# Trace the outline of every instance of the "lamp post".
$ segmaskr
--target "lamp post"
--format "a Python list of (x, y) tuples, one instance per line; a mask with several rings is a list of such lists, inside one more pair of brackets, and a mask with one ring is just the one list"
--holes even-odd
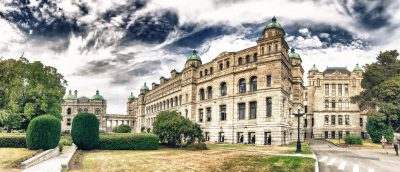
[(299, 153), (301, 152), (301, 148), (300, 133), (300, 117), (304, 115), (305, 114), (301, 111), (301, 107), (299, 106), (298, 105), (297, 112), (298, 113), (293, 113), (294, 116), (298, 118), (298, 139), (296, 148), (296, 152)]

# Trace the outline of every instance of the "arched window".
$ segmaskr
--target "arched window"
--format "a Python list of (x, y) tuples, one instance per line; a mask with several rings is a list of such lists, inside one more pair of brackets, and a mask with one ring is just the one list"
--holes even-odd
[(345, 104), (346, 109), (349, 109), (349, 101), (347, 100), (346, 99)]
[(206, 77), (208, 75), (208, 71), (209, 70), (205, 69), (204, 74)]
[(244, 58), (240, 57), (238, 59), (238, 65), (242, 65), (243, 63), (243, 59)]
[(208, 87), (207, 90), (207, 99), (212, 99), (212, 87)]
[(256, 91), (257, 91), (257, 77), (256, 76), (252, 76), (250, 79), (250, 91), (253, 91), (251, 92)]
[(278, 52), (278, 44), (275, 44), (275, 52)]
[(223, 69), (223, 63), (220, 63), (219, 66), (219, 70), (222, 71)]
[(203, 72), (201, 70), (200, 72), (200, 77), (204, 76), (203, 75)]
[(95, 115), (100, 115), (100, 110), (101, 109), (97, 108), (95, 110)]
[(226, 68), (229, 68), (230, 64), (230, 62), (228, 61), (226, 61)]
[(172, 99), (171, 97), (170, 102), (170, 107), (174, 107), (173, 97)]
[(335, 100), (332, 100), (332, 107), (330, 108), (336, 108), (336, 104)]
[(67, 108), (67, 114), (70, 115), (71, 115), (72, 111), (71, 113), (71, 108)]
[(169, 100), (167, 100), (166, 103), (166, 108), (169, 108), (170, 102), (169, 104)]
[(329, 108), (329, 101), (327, 100), (325, 100), (325, 108)]
[(245, 93), (246, 91), (246, 83), (245, 79), (241, 78), (243, 79), (240, 79), (238, 83), (239, 87), (239, 93)]
[(254, 53), (253, 58), (253, 62), (257, 62), (258, 58), (257, 60), (257, 53)]
[(84, 108), (84, 112), (88, 112), (88, 109), (86, 108)]
[(338, 103), (338, 108), (341, 109), (342, 109), (342, 100), (339, 100)]
[(179, 105), (178, 104), (178, 97), (175, 97), (175, 106)]
[(78, 111), (78, 113), (81, 113), (82, 112), (82, 108), (79, 108)]
[(204, 100), (205, 98), (205, 93), (204, 89), (200, 89), (199, 91), (199, 95), (200, 101)]
[(264, 47), (261, 47), (261, 53), (262, 55), (265, 54), (264, 51)]
[(224, 82), (220, 84), (220, 95), (222, 96), (226, 96), (227, 94), (227, 87), (225, 82)]
[(248, 54), (246, 57), (246, 64), (250, 63), (250, 56)]
[(210, 70), (210, 74), (214, 73), (213, 72), (213, 67), (211, 67)]

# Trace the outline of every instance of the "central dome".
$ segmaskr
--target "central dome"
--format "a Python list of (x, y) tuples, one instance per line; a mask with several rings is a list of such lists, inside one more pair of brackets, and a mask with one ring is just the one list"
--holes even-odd
[(191, 60), (196, 60), (201, 61), (201, 59), (199, 55), (198, 55), (196, 50), (193, 50), (192, 55), (188, 57), (187, 61), (188, 59), (188, 61)]
[(266, 27), (267, 28), (276, 28), (283, 29), (281, 25), (281, 24), (278, 23), (276, 17), (274, 16), (271, 21)]

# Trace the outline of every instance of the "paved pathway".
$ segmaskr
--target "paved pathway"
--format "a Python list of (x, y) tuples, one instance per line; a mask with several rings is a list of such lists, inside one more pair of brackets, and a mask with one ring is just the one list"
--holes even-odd
[(388, 148), (389, 154), (384, 153), (379, 149), (364, 149), (342, 148), (336, 146), (326, 141), (322, 140), (310, 140), (311, 147), (315, 153), (318, 159), (319, 169), (322, 172), (387, 172), (396, 172), (400, 171), (400, 158), (395, 156), (393, 150), (389, 149)]
[(73, 153), (73, 150), (71, 146), (69, 147), (63, 147), (68, 149), (59, 155), (36, 165), (30, 167), (22, 171), (25, 172), (61, 172), (62, 169), (61, 164), (66, 161), (69, 156)]

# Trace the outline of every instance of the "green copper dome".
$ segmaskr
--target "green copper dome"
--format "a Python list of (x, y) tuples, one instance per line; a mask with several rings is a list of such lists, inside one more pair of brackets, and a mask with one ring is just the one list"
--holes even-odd
[(193, 52), (191, 56), (189, 56), (187, 60), (196, 60), (201, 61), (201, 59), (199, 55), (198, 55), (196, 50), (193, 50)]
[(310, 71), (314, 71), (319, 72), (319, 71), (316, 66), (315, 63), (312, 68), (311, 67)]
[(358, 63), (357, 63), (353, 71), (363, 71), (363, 70), (359, 65)]
[(143, 86), (142, 85), (141, 90), (145, 90), (148, 91), (149, 89), (149, 87), (147, 87), (146, 82), (145, 82)]
[(69, 92), (67, 96), (64, 98), (67, 100), (71, 100), (75, 98), (72, 94), (72, 92), (70, 89)]
[(294, 48), (291, 48), (290, 51), (291, 52), (287, 55), (291, 58), (293, 58), (300, 59), (300, 55), (297, 53), (296, 53)]
[(135, 100), (137, 98), (133, 95), (132, 91), (130, 95), (128, 98), (130, 100)]
[(96, 90), (96, 95), (92, 96), (92, 99), (95, 100), (104, 100), (104, 98), (99, 94), (99, 90)]
[(275, 28), (284, 29), (282, 27), (277, 21), (276, 17), (274, 16), (271, 21), (266, 27), (267, 28)]

